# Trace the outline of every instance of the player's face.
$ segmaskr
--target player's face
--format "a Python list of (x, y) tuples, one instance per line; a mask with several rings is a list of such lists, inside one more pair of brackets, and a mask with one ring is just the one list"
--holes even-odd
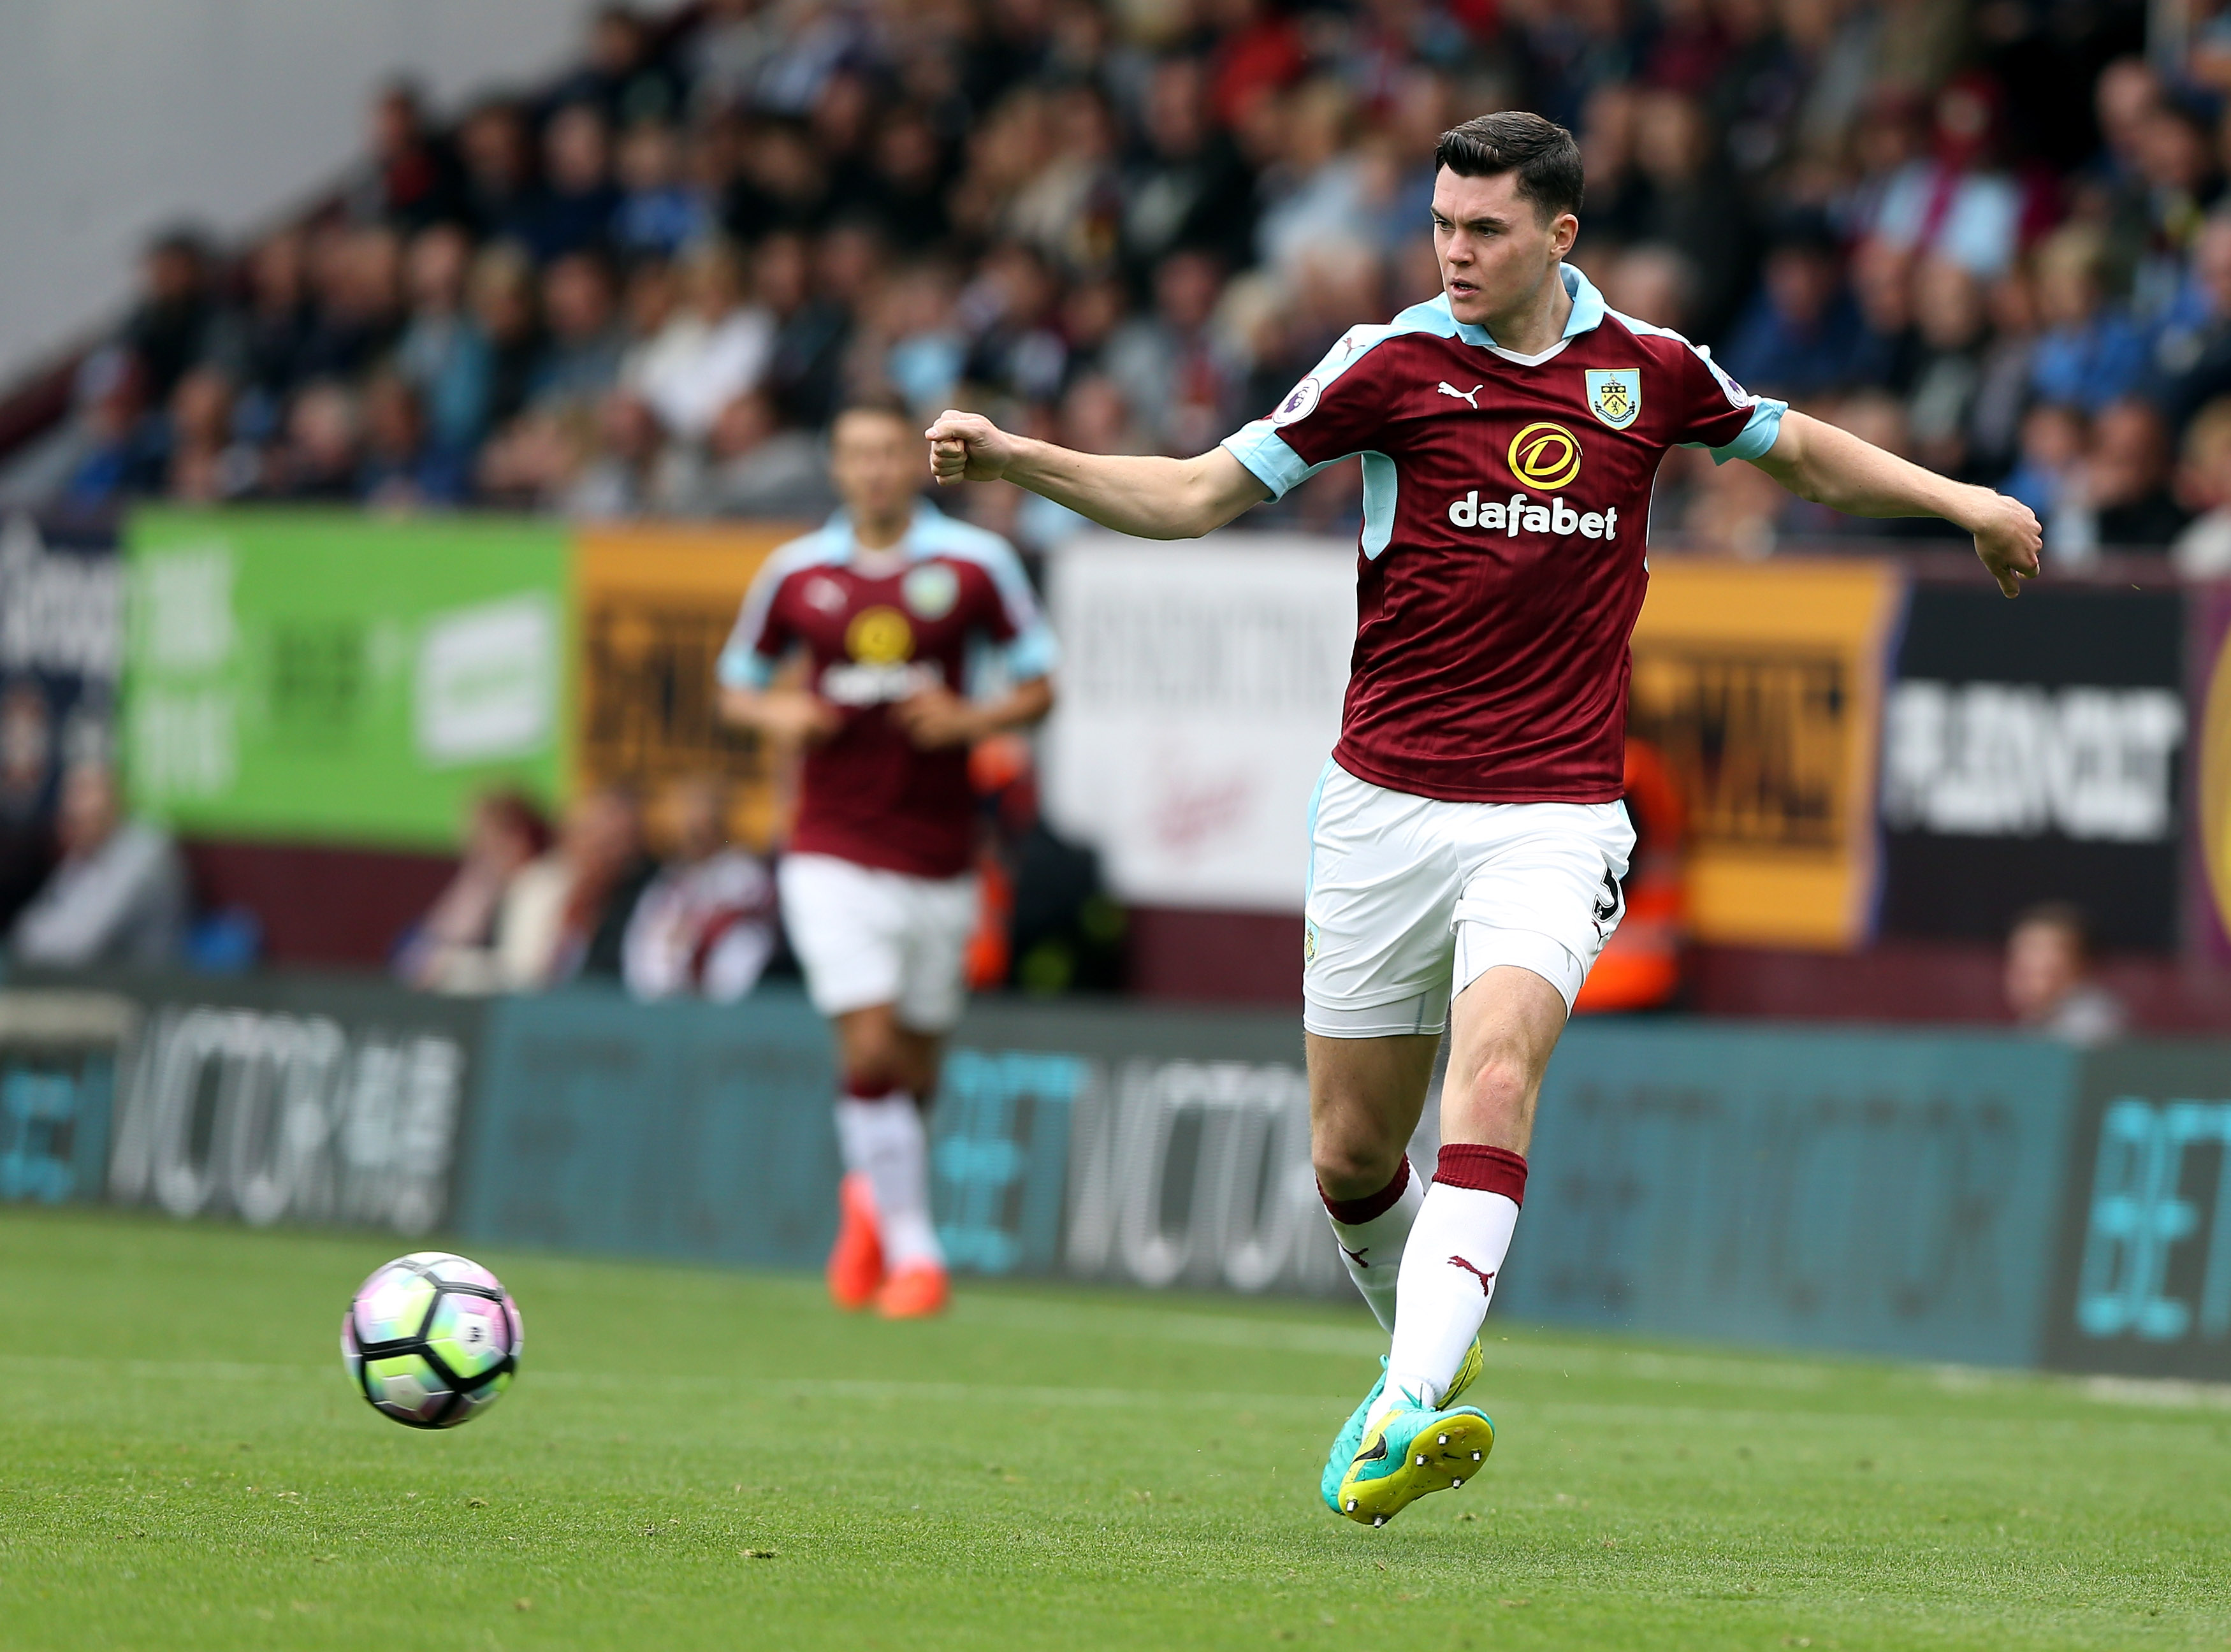
[(1435, 244), (1445, 291), (1457, 320), (1485, 326), (1493, 318), (1524, 310), (1574, 242), (1579, 224), (1571, 212), (1545, 217), (1535, 203), (1519, 196), (1516, 172), (1481, 177), (1462, 177), (1444, 166), (1437, 177), (1432, 208)]
[(908, 423), (885, 412), (854, 410), (839, 417), (831, 434), (831, 481), (854, 521), (889, 522), (910, 512), (922, 480), (922, 441)]

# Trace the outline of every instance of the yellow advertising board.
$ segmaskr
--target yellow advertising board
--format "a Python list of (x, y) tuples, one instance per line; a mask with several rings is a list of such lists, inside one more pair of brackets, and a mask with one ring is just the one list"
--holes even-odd
[(1853, 950), (1867, 939), (1878, 881), (1875, 785), (1884, 684), (1904, 593), (1903, 576), (1892, 565), (1856, 561), (1749, 564), (1660, 557), (1653, 565), (1648, 596), (1633, 639), (1632, 732), (1655, 744), (1675, 771), (1686, 804), (1691, 837), (1689, 901), (1691, 932), (1707, 943), (1827, 950)]
[(753, 574), (773, 548), (807, 530), (805, 525), (753, 523), (726, 526), (638, 523), (582, 528), (576, 539), (580, 696), (574, 777), (580, 788), (623, 781), (641, 789), (653, 838), (663, 837), (669, 803), (677, 784), (710, 775), (728, 783), (732, 831), (743, 842), (763, 852), (779, 839), (788, 816), (790, 783), (759, 740), (721, 723), (715, 701), (714, 667)]

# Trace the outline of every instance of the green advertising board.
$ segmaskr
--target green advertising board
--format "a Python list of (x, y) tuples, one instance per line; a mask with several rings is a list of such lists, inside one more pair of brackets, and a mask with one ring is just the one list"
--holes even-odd
[(569, 542), (562, 524), (500, 519), (386, 519), (352, 511), (252, 509), (140, 511), (126, 529), (130, 593), (124, 692), (126, 771), (134, 808), (188, 833), (434, 849), (454, 846), (467, 800), (491, 783), (516, 783), (546, 799), (559, 797), (568, 743), (570, 635)]

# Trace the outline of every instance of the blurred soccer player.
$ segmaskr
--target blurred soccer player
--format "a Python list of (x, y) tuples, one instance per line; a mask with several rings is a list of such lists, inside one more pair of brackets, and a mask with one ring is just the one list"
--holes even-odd
[[(918, 437), (899, 407), (860, 406), (842, 412), (832, 427), (831, 478), (844, 507), (820, 530), (777, 550), (755, 579), (717, 667), (724, 714), (734, 722), (807, 747), (796, 826), (777, 876), (785, 921), (816, 1006), (835, 1022), (844, 1087), (835, 1108), (844, 1168), (840, 1233), (828, 1266), (829, 1287), (839, 1305), (905, 1318), (935, 1313), (946, 1306), (947, 1274), (930, 1215), (924, 1113), (933, 1097), (942, 1042), (965, 1006), (964, 952), (977, 918), (974, 809), (967, 771), (969, 746), (989, 735), (1036, 723), (1051, 709), (1056, 647), (1012, 550), (999, 537), (947, 519), (920, 497)], [(1002, 655), (1007, 687), (991, 699), (967, 698), (968, 665), (988, 652)], [(809, 662), (804, 687), (775, 687), (776, 668), (794, 653)]]
[[(1315, 1168), (1351, 1274), (1392, 1336), (1385, 1375), (1333, 1444), (1322, 1488), (1335, 1511), (1371, 1524), (1477, 1473), (1493, 1442), (1491, 1423), (1454, 1401), (1480, 1366), (1477, 1337), (1520, 1210), (1536, 1100), (1546, 1065), (1590, 964), (1621, 915), (1620, 883), (1633, 839), (1620, 799), (1629, 638), (1646, 585), (1645, 523), (1656, 467), (1677, 443), (1753, 463), (1799, 495), (1859, 515), (1941, 515), (1972, 532), (1978, 553), (2008, 596), (2038, 568), (2039, 524), (2018, 501), (1938, 476), (1738, 386), (1680, 335), (1611, 311), (1583, 274), (1562, 261), (1577, 233), (1583, 170), (1571, 134), (1537, 116), (1512, 111), (1468, 120), (1440, 139), (1431, 216), (1444, 292), (1384, 324), (1354, 326), (1273, 412), (1193, 460), (1086, 455), (1009, 435), (979, 416), (947, 411), (927, 432), (938, 481), (1006, 478), (1122, 532), (1164, 539), (1200, 535), (1350, 455), (1363, 460), (1358, 629), (1342, 732), (1313, 802), (1303, 972)], [(1405, 1158), (1454, 998), (1438, 1169), (1422, 1192)]]

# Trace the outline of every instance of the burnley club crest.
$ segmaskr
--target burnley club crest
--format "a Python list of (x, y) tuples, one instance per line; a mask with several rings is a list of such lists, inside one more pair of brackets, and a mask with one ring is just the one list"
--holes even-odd
[(1637, 419), (1640, 408), (1639, 370), (1628, 369), (1587, 370), (1584, 374), (1588, 410), (1603, 423), (1614, 429), (1625, 429)]

